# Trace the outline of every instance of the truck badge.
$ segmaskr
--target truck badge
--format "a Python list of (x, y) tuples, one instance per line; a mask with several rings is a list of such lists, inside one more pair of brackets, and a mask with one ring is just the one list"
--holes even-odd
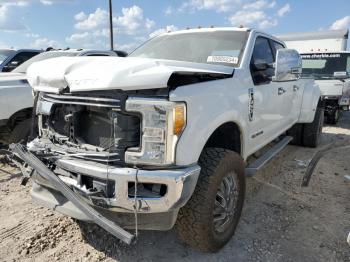
[(248, 115), (249, 121), (253, 121), (254, 107), (254, 88), (249, 88), (248, 91), (249, 96), (248, 111)]

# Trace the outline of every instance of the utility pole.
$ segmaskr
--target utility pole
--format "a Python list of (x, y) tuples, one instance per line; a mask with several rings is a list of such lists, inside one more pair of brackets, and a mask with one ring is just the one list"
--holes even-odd
[(112, 6), (112, 0), (109, 0), (109, 14), (110, 30), (110, 47), (113, 52), (114, 49), (113, 32), (113, 23)]

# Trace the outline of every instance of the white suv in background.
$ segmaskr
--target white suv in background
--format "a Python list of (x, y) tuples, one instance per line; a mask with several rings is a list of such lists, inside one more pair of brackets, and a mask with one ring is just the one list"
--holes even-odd
[(60, 57), (89, 56), (117, 56), (117, 54), (113, 51), (86, 50), (78, 49), (70, 49), (68, 50), (54, 50), (41, 53), (23, 63), (11, 72), (0, 74), (0, 143), (7, 144), (21, 141), (25, 142), (30, 134), (33, 103), (32, 89), (28, 83), (26, 73), (28, 67), (33, 63), (52, 58)]

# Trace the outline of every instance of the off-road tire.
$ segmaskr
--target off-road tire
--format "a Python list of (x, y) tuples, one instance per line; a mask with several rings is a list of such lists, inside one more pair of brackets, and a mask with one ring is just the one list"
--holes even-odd
[(336, 108), (334, 108), (328, 112), (327, 111), (327, 115), (326, 119), (328, 124), (335, 125), (338, 123), (340, 116), (340, 110), (337, 106)]
[[(205, 252), (216, 252), (230, 240), (234, 233), (240, 217), (243, 205), (245, 193), (245, 182), (244, 163), (242, 158), (236, 153), (232, 151), (220, 148), (205, 148), (202, 153), (199, 160), (199, 165), (201, 166), (201, 170), (195, 190), (192, 196), (186, 205), (180, 209), (176, 226), (182, 240), (192, 247)], [(217, 192), (223, 178), (230, 173), (234, 173), (236, 185), (238, 189), (237, 200), (232, 219), (228, 225), (226, 232), (219, 234), (214, 230), (213, 217), (213, 210)]]
[(313, 121), (312, 123), (304, 124), (303, 128), (303, 132), (302, 141), (304, 146), (314, 148), (318, 146), (322, 131), (324, 119), (324, 108), (319, 106), (318, 106), (316, 110), (315, 116)]
[(8, 139), (8, 144), (15, 143), (26, 143), (30, 134), (31, 130), (31, 127), (32, 119), (26, 119), (22, 121), (16, 124), (16, 125), (11, 132)]

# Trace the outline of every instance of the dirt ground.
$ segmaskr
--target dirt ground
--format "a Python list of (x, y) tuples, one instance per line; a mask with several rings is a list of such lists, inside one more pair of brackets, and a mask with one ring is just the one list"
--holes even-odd
[[(175, 230), (167, 232), (141, 232), (137, 243), (131, 246), (123, 244), (96, 226), (81, 225), (82, 231), (73, 220), (31, 203), (29, 192), (30, 184), (25, 187), (20, 186), (20, 176), (15, 168), (0, 162), (0, 261), (174, 261), (328, 261), (350, 261), (350, 247), (346, 242), (347, 234), (350, 230), (350, 182), (343, 177), (350, 174), (350, 150), (339, 149), (326, 155), (317, 166), (309, 187), (301, 189), (300, 184), (305, 168), (304, 163), (310, 159), (317, 150), (292, 146), (288, 146), (270, 163), (253, 178), (249, 178), (245, 204), (242, 217), (235, 235), (222, 251), (215, 254), (205, 254), (189, 248), (178, 239)], [(322, 141), (322, 145), (337, 141), (350, 140), (350, 114), (346, 113), (336, 127), (325, 126)]]

